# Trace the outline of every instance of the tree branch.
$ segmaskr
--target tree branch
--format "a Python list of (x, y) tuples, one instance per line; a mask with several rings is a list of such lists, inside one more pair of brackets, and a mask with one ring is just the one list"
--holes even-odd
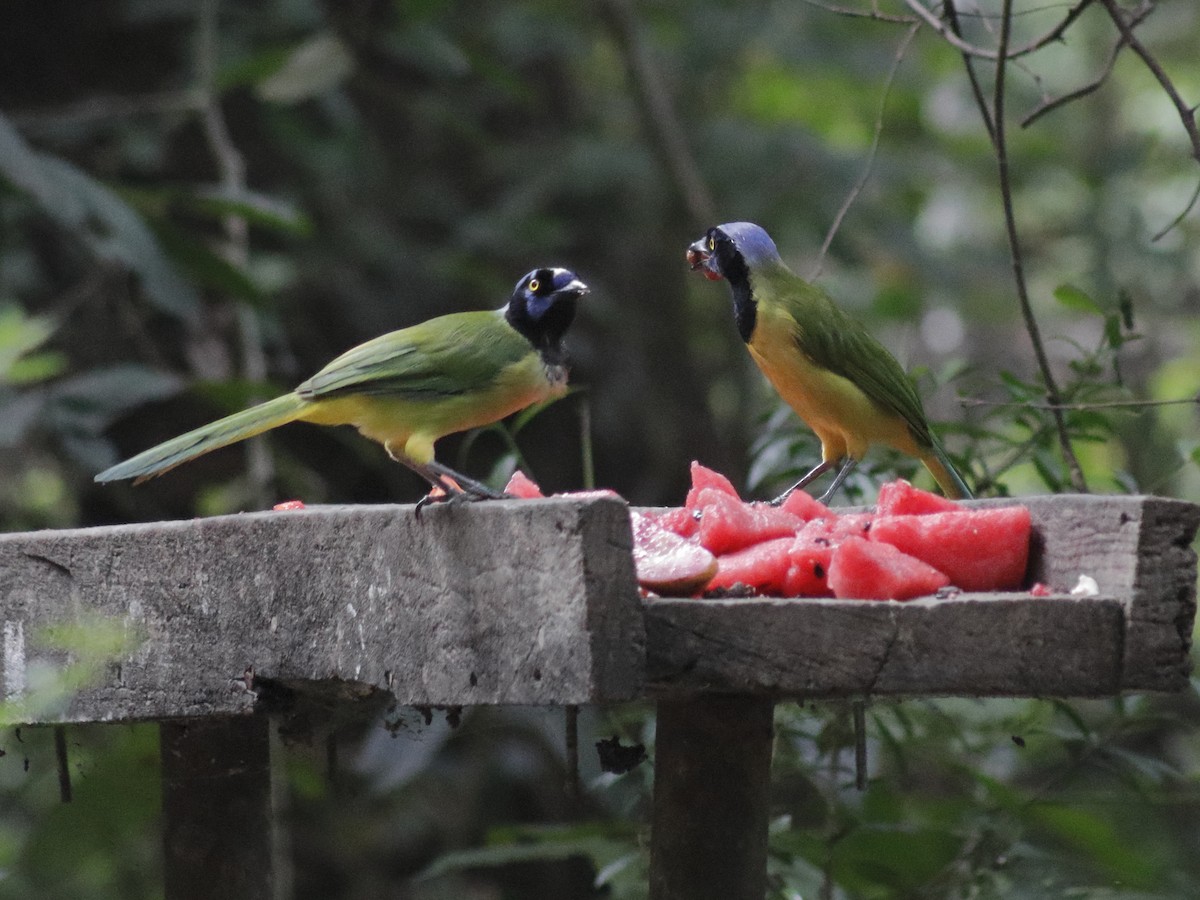
[[(218, 53), (218, 17), (220, 0), (204, 0), (199, 9), (197, 27), (197, 83), (202, 102), (201, 113), (205, 136), (216, 163), (222, 186), (230, 197), (242, 196), (247, 190), (246, 167), (244, 157), (233, 142), (222, 111), (216, 83), (216, 69)], [(255, 310), (237, 302), (235, 309), (241, 352), (242, 375), (252, 382), (261, 383), (267, 379), (267, 364), (262, 345), (261, 329)], [(246, 442), (248, 479), (253, 500), (262, 507), (269, 504), (269, 487), (274, 478), (274, 466), (263, 440), (255, 439)], [(245, 271), (249, 260), (249, 227), (245, 216), (230, 213), (223, 221), (226, 239), (223, 252), (228, 262)]]
[(1126, 20), (1116, 0), (1100, 0), (1127, 44), (1141, 59), (1157, 80), (1175, 107), (1191, 143), (1193, 158), (1200, 163), (1200, 130), (1197, 125), (1195, 107), (1188, 107), (1157, 60), (1134, 33), (1135, 22)]
[(916, 23), (918, 20), (910, 16), (893, 15), (882, 13), (876, 8), (869, 11), (865, 11), (823, 2), (819, 0), (802, 0), (808, 5), (839, 15), (854, 18), (859, 18), (896, 24), (910, 25)]
[(698, 227), (707, 227), (717, 221), (716, 205), (692, 155), (669, 93), (662, 81), (652, 57), (643, 44), (634, 14), (627, 0), (598, 0), (616, 44), (624, 59), (652, 139), (676, 185), (687, 211)]
[(994, 401), (978, 398), (959, 398), (959, 404), (965, 408), (978, 407), (1035, 409), (1048, 411), (1055, 410), (1074, 412), (1082, 412), (1111, 409), (1136, 409), (1176, 405), (1200, 405), (1200, 394), (1191, 397), (1162, 400), (1123, 400), (1051, 404), (1047, 403), (1031, 403), (1024, 401)]
[[(963, 52), (962, 57), (972, 90), (972, 94), (979, 109), (990, 141), (995, 145), (995, 129), (985, 96), (970, 54)], [(954, 0), (945, 0), (945, 10), (949, 26), (954, 34), (961, 36), (961, 29)]]
[(887, 103), (896, 75), (911, 43), (921, 27), (921, 23), (913, 22), (898, 46), (884, 84), (875, 121), (872, 141), (862, 173), (843, 202), (830, 227), (820, 249), (816, 265), (809, 278), (814, 279), (819, 276), (828, 250), (848, 211), (861, 193), (872, 173), (879, 146), (884, 125), (884, 116)]
[[(963, 39), (959, 29), (951, 27), (940, 19), (927, 7), (918, 0), (903, 0), (910, 9), (945, 40), (963, 53), (973, 57), (995, 61), (1002, 59), (1011, 60), (1033, 53), (1048, 45), (1061, 39), (1063, 34), (1093, 0), (1081, 0), (1069, 10), (1064, 19), (1044, 34), (1017, 49), (1009, 49), (1006, 42), (1004, 49), (991, 50), (971, 43)], [(953, 0), (946, 0), (947, 6)]]
[(1001, 195), (1015, 283), (1022, 314), (1042, 376), (1064, 459), (1074, 488), (1080, 492), (1087, 492), (1086, 480), (1073, 448), (1062, 410), (1057, 408), (1061, 403), (1061, 395), (1048, 360), (1031, 304), (1025, 279), (1021, 248), (1014, 215), (1004, 119), (1007, 51), (1011, 30), (1012, 0), (1004, 0), (994, 90), (992, 112), (994, 127), (994, 141)]
[[(1121, 34), (1121, 40), (1137, 54), (1154, 76), (1175, 107), (1192, 147), (1192, 157), (1200, 163), (1200, 129), (1197, 125), (1196, 107), (1189, 107), (1183, 100), (1171, 80), (1157, 60), (1134, 33), (1134, 29), (1144, 16), (1133, 15), (1127, 20), (1115, 0), (1100, 0)], [(1177, 226), (1192, 210), (1200, 197), (1200, 184), (1186, 206), (1167, 226), (1152, 237), (1153, 242), (1159, 240)]]

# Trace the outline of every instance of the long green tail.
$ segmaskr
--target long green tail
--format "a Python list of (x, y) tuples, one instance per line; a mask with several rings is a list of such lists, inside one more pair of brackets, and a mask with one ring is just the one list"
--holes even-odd
[(95, 476), (95, 482), (106, 482), (134, 478), (136, 483), (161, 474), (185, 462), (211, 451), (251, 437), (296, 419), (308, 403), (293, 392), (211, 423), (160, 444), (106, 470)]

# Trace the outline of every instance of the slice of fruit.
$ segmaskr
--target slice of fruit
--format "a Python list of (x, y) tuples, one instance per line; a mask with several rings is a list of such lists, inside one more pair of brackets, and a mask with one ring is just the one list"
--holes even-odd
[(632, 509), (630, 513), (633, 536), (633, 557), (639, 586), (664, 596), (690, 596), (700, 591), (718, 571), (717, 559), (706, 549), (663, 528), (650, 518)]
[(717, 489), (705, 488), (700, 491), (696, 502), (700, 510), (699, 543), (718, 556), (770, 539), (794, 535), (803, 524), (802, 520), (792, 514), (763, 503), (745, 503)]
[(764, 596), (783, 596), (783, 584), (791, 563), (790, 550), (795, 538), (785, 537), (760, 542), (717, 558), (718, 571), (707, 586), (707, 591), (731, 587), (742, 583)]
[(511, 496), (525, 499), (540, 498), (545, 497), (539, 486), (518, 468), (513, 473), (502, 492), (512, 495)]
[(915, 487), (902, 478), (880, 486), (876, 508), (877, 515), (916, 515), (939, 512), (960, 511), (964, 507), (949, 499)]
[(789, 567), (782, 586), (784, 597), (822, 597), (833, 596), (828, 584), (828, 571), (834, 547), (828, 536), (806, 526), (796, 536), (789, 551)]
[(870, 540), (889, 544), (945, 573), (954, 585), (965, 591), (1017, 590), (1024, 580), (1028, 559), (1032, 520), (1027, 508), (1015, 506), (1003, 508), (962, 510), (914, 516), (877, 516), (869, 532)]
[(935, 568), (887, 544), (852, 536), (845, 538), (833, 552), (827, 581), (835, 597), (841, 599), (905, 600), (934, 593), (950, 583), (950, 579)]
[(706, 489), (715, 489), (736, 499), (740, 499), (736, 490), (727, 477), (694, 461), (691, 464), (691, 474), (692, 486), (687, 495), (685, 502), (687, 508), (694, 510), (699, 508), (698, 500), (701, 492)]
[(691, 537), (697, 534), (699, 529), (699, 521), (694, 512), (686, 507), (675, 507), (659, 510), (642, 510), (641, 514), (649, 518), (665, 529), (685, 538)]
[(833, 511), (802, 489), (798, 489), (791, 492), (778, 508), (794, 515), (805, 521), (821, 518), (828, 518), (836, 515)]

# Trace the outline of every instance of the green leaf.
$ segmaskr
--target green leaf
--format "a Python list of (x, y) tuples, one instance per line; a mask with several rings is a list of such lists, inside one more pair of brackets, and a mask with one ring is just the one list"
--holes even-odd
[[(28, 370), (23, 378), (20, 368), (22, 364), (28, 366), (31, 358), (26, 355), (52, 336), (58, 327), (58, 321), (46, 316), (29, 316), (16, 304), (0, 305), (0, 383), (35, 380), (28, 377)], [(56, 358), (46, 353), (51, 358)]]
[(258, 83), (258, 94), (263, 100), (286, 105), (294, 104), (330, 91), (337, 87), (353, 73), (354, 57), (334, 33), (328, 31), (316, 34), (293, 49), (281, 67)]
[(1101, 307), (1086, 292), (1074, 285), (1063, 283), (1053, 290), (1054, 297), (1066, 308), (1086, 312), (1101, 313)]
[(292, 203), (252, 190), (231, 191), (223, 186), (202, 186), (194, 188), (171, 187), (135, 188), (122, 187), (120, 191), (121, 196), (147, 216), (163, 217), (173, 210), (180, 210), (218, 222), (231, 215), (245, 219), (248, 224), (275, 232), (307, 237), (313, 230), (312, 220)]
[(160, 223), (155, 229), (163, 246), (174, 261), (196, 281), (203, 285), (259, 308), (267, 306), (267, 298), (254, 281), (241, 269), (217, 253), (200, 240), (164, 223)]
[(1157, 867), (1136, 848), (1132, 846), (1119, 835), (1109, 821), (1082, 808), (1047, 803), (1034, 806), (1030, 811), (1031, 817), (1053, 832), (1066, 843), (1088, 854), (1093, 864), (1129, 886), (1148, 887), (1154, 883)]
[(100, 258), (119, 262), (137, 274), (148, 299), (161, 310), (181, 318), (192, 319), (199, 313), (200, 298), (195, 289), (179, 276), (141, 217), (111, 189), (64, 160), (39, 153), (30, 147), (4, 116), (0, 114), (0, 174), (19, 190), (25, 193), (64, 228), (77, 236)]

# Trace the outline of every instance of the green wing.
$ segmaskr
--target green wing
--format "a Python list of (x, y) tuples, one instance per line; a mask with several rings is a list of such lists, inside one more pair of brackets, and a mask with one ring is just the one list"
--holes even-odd
[(862, 390), (870, 399), (903, 419), (919, 446), (931, 447), (932, 439), (922, 403), (914, 385), (892, 354), (858, 322), (837, 306), (824, 290), (787, 271), (772, 278), (774, 298), (785, 305), (797, 325), (796, 340), (801, 350), (816, 363), (848, 379)]
[(336, 358), (319, 372), (297, 387), (296, 393), (306, 400), (324, 399), (350, 394), (386, 395), (422, 399), (459, 395), (483, 389), (492, 384), (502, 371), (535, 350), (531, 344), (505, 321), (499, 312), (489, 311), (450, 314), (367, 341)]

